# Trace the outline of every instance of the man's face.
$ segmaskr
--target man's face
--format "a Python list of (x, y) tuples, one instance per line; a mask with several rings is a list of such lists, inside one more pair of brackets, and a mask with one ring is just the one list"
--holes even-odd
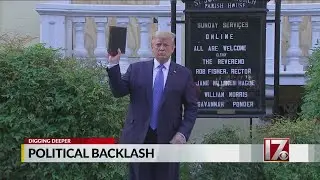
[(163, 63), (170, 59), (171, 54), (174, 52), (174, 41), (170, 38), (154, 38), (152, 41), (152, 51), (154, 55), (157, 60), (162, 62)]

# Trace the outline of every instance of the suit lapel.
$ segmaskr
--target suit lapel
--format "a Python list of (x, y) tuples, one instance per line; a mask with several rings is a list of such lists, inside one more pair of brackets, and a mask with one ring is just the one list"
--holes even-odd
[(165, 86), (162, 98), (160, 104), (159, 108), (160, 107), (161, 107), (165, 101), (166, 97), (167, 97), (168, 89), (168, 88), (172, 87), (175, 81), (174, 79), (176, 74), (176, 69), (177, 67), (175, 63), (173, 62), (171, 62), (169, 68), (169, 70)]
[(147, 92), (146, 94), (148, 103), (149, 103), (149, 107), (152, 107), (153, 91), (153, 67), (154, 65), (153, 60), (151, 60), (146, 63), (147, 67), (145, 69), (146, 73), (145, 71), (146, 78)]

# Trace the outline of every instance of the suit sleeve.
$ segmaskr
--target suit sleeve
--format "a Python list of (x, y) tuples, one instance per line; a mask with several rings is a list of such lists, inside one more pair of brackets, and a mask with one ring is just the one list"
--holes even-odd
[(128, 68), (126, 73), (122, 76), (121, 73), (119, 64), (107, 69), (109, 79), (109, 83), (111, 91), (115, 98), (116, 97), (122, 97), (128, 95), (130, 92), (130, 79), (132, 68), (132, 64), (130, 64)]
[(183, 134), (185, 137), (187, 142), (189, 138), (192, 130), (194, 126), (197, 116), (198, 107), (197, 104), (198, 99), (197, 96), (197, 92), (196, 87), (194, 82), (190, 71), (189, 71), (187, 84), (183, 96), (184, 114), (184, 118), (179, 129), (179, 132)]

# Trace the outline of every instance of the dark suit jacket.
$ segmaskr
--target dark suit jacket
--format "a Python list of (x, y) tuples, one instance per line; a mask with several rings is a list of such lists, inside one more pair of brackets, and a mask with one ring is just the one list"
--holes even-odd
[[(130, 102), (128, 112), (123, 130), (120, 139), (119, 143), (126, 144), (143, 144), (147, 132), (149, 128), (152, 103), (153, 73), (153, 60), (130, 64), (126, 72), (122, 78), (119, 65), (117, 65), (107, 70), (108, 72), (110, 88), (115, 97), (121, 97), (130, 94)], [(167, 144), (177, 132), (181, 132), (186, 138), (188, 140), (196, 120), (197, 114), (197, 94), (191, 71), (185, 67), (184, 67), (173, 62), (171, 62), (165, 87), (160, 111), (157, 131), (159, 144)], [(184, 113), (184, 119), (182, 116)]]
[(201, 90), (199, 85), (198, 87), (196, 84), (196, 91), (198, 99), (200, 99), (201, 94)]

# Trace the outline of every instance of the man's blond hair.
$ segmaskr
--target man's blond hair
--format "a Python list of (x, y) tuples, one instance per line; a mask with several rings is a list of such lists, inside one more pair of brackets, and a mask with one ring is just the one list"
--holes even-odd
[(168, 31), (157, 31), (157, 33), (156, 31), (152, 37), (152, 40), (156, 38), (169, 38), (173, 40), (171, 41), (174, 41), (176, 37), (177, 36), (173, 33)]

